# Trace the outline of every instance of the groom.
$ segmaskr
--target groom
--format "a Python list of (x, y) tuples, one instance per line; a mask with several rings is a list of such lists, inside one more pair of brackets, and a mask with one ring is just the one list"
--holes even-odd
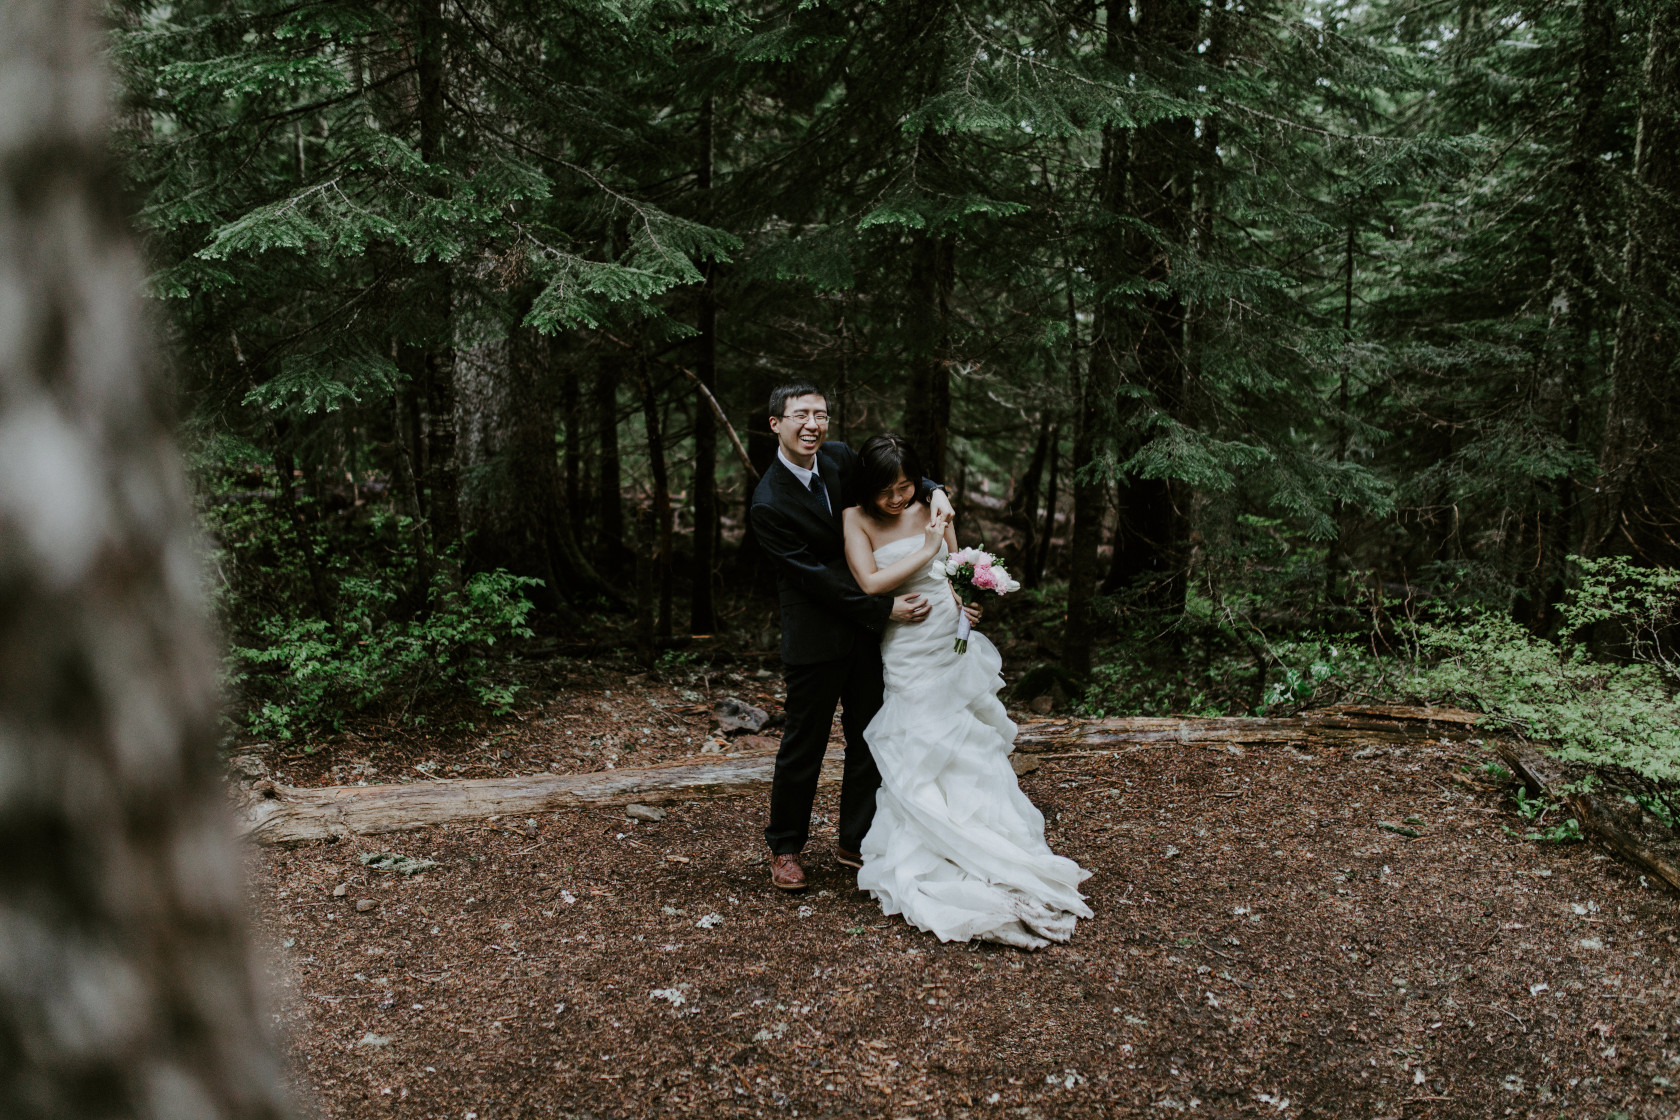
[[(863, 594), (845, 562), (841, 512), (866, 496), (852, 492), (858, 455), (843, 442), (825, 442), (828, 425), (827, 399), (814, 385), (798, 383), (777, 387), (769, 399), (769, 422), (778, 439), (777, 455), (754, 492), (749, 518), (759, 542), (773, 560), (777, 572), (786, 691), (784, 731), (774, 771), (767, 839), (772, 853), (771, 878), (774, 887), (788, 891), (804, 890), (807, 881), (799, 856), (807, 840), (812, 805), (837, 703), (846, 742), (836, 856), (841, 865), (862, 866), (859, 848), (873, 818), (880, 776), (862, 733), (883, 702), (880, 636), (888, 621), (921, 623), (932, 607), (920, 592), (895, 597)], [(950, 502), (938, 485), (923, 479), (937, 511), (950, 512)]]

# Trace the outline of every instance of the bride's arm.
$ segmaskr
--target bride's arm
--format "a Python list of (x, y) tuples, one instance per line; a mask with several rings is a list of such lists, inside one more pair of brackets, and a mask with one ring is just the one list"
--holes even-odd
[(856, 507), (850, 507), (843, 513), (845, 552), (847, 563), (859, 587), (867, 594), (885, 594), (911, 577), (937, 552), (939, 543), (948, 530), (948, 523), (936, 516), (931, 518), (924, 532), (925, 540), (921, 547), (884, 569), (879, 569), (874, 558), (873, 549), (862, 514)]

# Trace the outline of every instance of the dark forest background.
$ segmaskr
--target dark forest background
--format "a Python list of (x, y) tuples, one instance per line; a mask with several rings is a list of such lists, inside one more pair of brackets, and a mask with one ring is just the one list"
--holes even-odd
[(752, 476), (774, 456), (763, 403), (775, 383), (802, 378), (830, 387), (834, 439), (905, 432), (957, 494), (960, 536), (1001, 551), (1026, 588), (992, 614), (1018, 699), (1094, 713), (1254, 713), (1336, 698), (1432, 698), (1470, 704), (1669, 779), (1680, 773), (1669, 640), (1677, 590), (1676, 317), (1680, 304), (1680, 7), (1658, 0), (1305, 2), (1301, 0), (637, 2), (187, 0), (114, 4), (111, 43), (127, 106), (119, 134), (206, 524), (239, 724), (256, 735), (304, 736), (365, 710), (423, 712), (427, 696), (466, 696), (494, 711), (517, 702), (497, 657), (630, 655), (659, 670), (773, 649), (775, 596), (743, 520)]

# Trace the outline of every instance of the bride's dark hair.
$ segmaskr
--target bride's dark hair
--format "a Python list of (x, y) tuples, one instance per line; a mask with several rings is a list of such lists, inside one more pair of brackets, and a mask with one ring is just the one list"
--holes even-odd
[(927, 502), (929, 497), (922, 492), (921, 481), (924, 476), (921, 461), (913, 447), (897, 433), (886, 432), (873, 437), (864, 443), (859, 452), (859, 467), (856, 482), (859, 505), (870, 517), (880, 518), (884, 516), (876, 500), (880, 492), (892, 486), (901, 474), (916, 486), (916, 501)]

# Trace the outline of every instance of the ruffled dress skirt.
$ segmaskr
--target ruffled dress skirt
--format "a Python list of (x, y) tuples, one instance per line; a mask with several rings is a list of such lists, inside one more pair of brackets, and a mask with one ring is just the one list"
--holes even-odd
[[(890, 624), (882, 644), (885, 702), (864, 734), (883, 778), (874, 819), (863, 843), (858, 885), (879, 900), (886, 915), (902, 914), (909, 923), (946, 941), (987, 940), (1033, 950), (1071, 938), (1078, 918), (1092, 916), (1077, 886), (1091, 873), (1050, 850), (1044, 838), (1044, 817), (1021, 791), (1009, 760), (1017, 730), (999, 699), (1001, 658), (995, 646), (979, 631), (971, 636), (966, 654), (954, 652), (958, 612), (945, 580), (931, 564), (898, 591), (920, 590), (934, 602), (929, 617), (919, 625)], [(878, 565), (888, 566), (896, 549), (919, 544), (920, 538), (893, 542), (876, 552)]]

